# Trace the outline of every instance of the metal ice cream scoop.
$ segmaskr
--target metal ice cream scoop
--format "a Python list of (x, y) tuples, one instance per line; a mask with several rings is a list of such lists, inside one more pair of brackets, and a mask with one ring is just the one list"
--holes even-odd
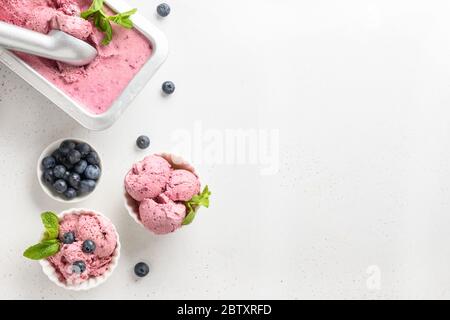
[(12, 50), (26, 53), (66, 63), (75, 66), (82, 66), (90, 63), (97, 55), (97, 50), (87, 43), (68, 34), (58, 30), (52, 30), (46, 35), (0, 21), (0, 46)]

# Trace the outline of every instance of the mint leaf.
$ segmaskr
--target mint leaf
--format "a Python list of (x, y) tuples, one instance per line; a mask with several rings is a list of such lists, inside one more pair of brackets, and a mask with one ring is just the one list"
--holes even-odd
[(118, 14), (118, 16), (121, 16), (123, 18), (129, 18), (129, 17), (137, 12), (137, 10), (135, 7), (134, 9)]
[(188, 209), (188, 213), (184, 219), (182, 223), (182, 225), (187, 225), (191, 223), (194, 219), (196, 215), (196, 211), (198, 207), (203, 206), (207, 208), (209, 207), (209, 198), (211, 194), (209, 190), (208, 186), (205, 186), (204, 190), (199, 194), (192, 197), (192, 199), (184, 203)]
[(92, 5), (91, 5), (94, 10), (99, 10), (103, 8), (104, 4), (104, 0), (93, 0), (93, 1)]
[(207, 185), (205, 187), (201, 194), (194, 196), (189, 202), (197, 206), (203, 206), (207, 208), (209, 207), (209, 197), (211, 194)]
[(94, 0), (88, 10), (81, 12), (81, 17), (85, 19), (89, 18), (89, 17), (97, 12), (103, 8), (103, 0)]
[(60, 248), (60, 244), (58, 240), (56, 239), (52, 239), (54, 240), (47, 240), (43, 241), (40, 243), (30, 247), (23, 253), (24, 258), (25, 257), (34, 260), (40, 260), (52, 256), (58, 252)]
[(51, 212), (45, 212), (41, 214), (41, 219), (45, 229), (44, 238), (44, 240), (52, 240), (57, 238), (59, 233), (59, 221), (58, 217), (55, 213)]
[(87, 19), (86, 20), (96, 12), (96, 10), (90, 9), (87, 10), (83, 12), (81, 12), (81, 16), (83, 19)]
[(184, 219), (182, 223), (182, 225), (189, 225), (194, 219), (196, 215), (196, 211), (192, 209), (188, 212), (188, 213)]
[(126, 12), (120, 13), (113, 16), (108, 17), (108, 19), (119, 25), (120, 25), (125, 28), (129, 29), (133, 28), (133, 23), (129, 17), (137, 12), (137, 9), (133, 9)]
[(114, 17), (110, 19), (110, 20), (119, 25), (125, 28), (129, 29), (133, 28), (133, 22), (128, 18)]
[(133, 28), (133, 23), (130, 18), (130, 16), (137, 12), (137, 9), (133, 9), (128, 11), (111, 16), (107, 15), (104, 10), (104, 0), (93, 0), (91, 6), (85, 11), (81, 13), (81, 18), (88, 20), (92, 18), (94, 26), (100, 31), (104, 33), (104, 37), (102, 41), (102, 45), (108, 45), (112, 41), (113, 35), (113, 30), (110, 21), (111, 21), (125, 28), (129, 29)]
[(109, 21), (106, 20), (104, 27), (105, 27), (105, 35), (102, 41), (103, 46), (104, 45), (107, 45), (112, 41), (113, 31), (111, 26), (109, 22)]

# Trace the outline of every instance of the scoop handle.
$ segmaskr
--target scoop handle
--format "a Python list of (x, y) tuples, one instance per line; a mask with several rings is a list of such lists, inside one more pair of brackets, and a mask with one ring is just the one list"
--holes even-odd
[(0, 46), (8, 49), (22, 52), (48, 58), (52, 58), (51, 52), (52, 48), (52, 42), (49, 36), (37, 32), (13, 25), (0, 21)]
[(12, 50), (26, 53), (66, 63), (75, 66), (83, 66), (89, 64), (96, 57), (98, 53), (96, 49), (87, 43), (68, 34), (59, 30), (52, 30), (46, 35), (17, 26), (0, 21), (0, 47)]

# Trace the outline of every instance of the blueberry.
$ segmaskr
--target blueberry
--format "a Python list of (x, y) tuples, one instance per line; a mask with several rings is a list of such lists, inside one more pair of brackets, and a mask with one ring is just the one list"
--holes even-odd
[(80, 161), (81, 159), (81, 154), (78, 150), (72, 149), (74, 150), (70, 150), (68, 156), (67, 154), (67, 159), (70, 164), (74, 165)]
[(79, 187), (81, 180), (80, 174), (73, 172), (69, 174), (68, 182), (70, 186), (76, 189)]
[(80, 152), (82, 157), (86, 157), (90, 152), (91, 150), (90, 146), (86, 143), (80, 143), (76, 145), (75, 149), (79, 151)]
[(69, 200), (71, 200), (77, 197), (77, 191), (73, 188), (68, 188), (64, 193), (65, 198)]
[(83, 174), (86, 169), (86, 168), (88, 165), (87, 161), (85, 160), (81, 160), (74, 166), (73, 171), (76, 173), (80, 175)]
[(55, 150), (52, 154), (52, 155), (55, 159), (58, 164), (58, 162), (61, 163), (62, 161), (64, 156), (63, 155), (58, 148), (57, 150)]
[(81, 274), (82, 273), (86, 270), (86, 267), (85, 262), (81, 261), (77, 261), (72, 264), (72, 271), (75, 273)]
[(170, 81), (167, 81), (162, 84), (162, 89), (164, 93), (168, 95), (172, 94), (175, 90), (175, 85), (174, 83)]
[(68, 154), (74, 147), (74, 145), (69, 141), (66, 141), (62, 142), (58, 149), (59, 152), (64, 156), (68, 155)]
[(59, 179), (60, 180), (56, 180), (53, 184), (53, 187), (56, 192), (61, 194), (65, 192), (67, 189), (67, 184), (65, 180)]
[(70, 149), (66, 148), (59, 148), (58, 151), (61, 155), (61, 157), (66, 156), (67, 156), (70, 151)]
[(82, 180), (80, 183), (79, 188), (80, 189), (78, 189), (80, 193), (85, 194), (92, 192), (94, 190), (96, 186), (96, 182), (93, 180)]
[(145, 149), (149, 147), (150, 143), (150, 140), (148, 136), (142, 135), (138, 137), (136, 141), (136, 145), (141, 149)]
[(51, 156), (46, 156), (42, 161), (42, 167), (45, 169), (49, 169), (53, 168), (56, 164), (56, 162), (55, 158)]
[(63, 165), (56, 165), (53, 169), (53, 173), (55, 178), (62, 179), (63, 179), (65, 175), (66, 169)]
[(65, 166), (66, 168), (66, 169), (70, 170), (72, 169), (74, 165), (69, 161), (68, 156), (67, 154), (67, 156), (63, 156), (61, 162), (61, 164)]
[(70, 140), (66, 140), (61, 143), (59, 148), (62, 149), (66, 149), (70, 150), (75, 149), (76, 145), (76, 143), (74, 141)]
[(163, 17), (167, 17), (170, 13), (171, 9), (169, 5), (165, 3), (163, 3), (157, 6), (157, 12), (159, 16)]
[(71, 173), (69, 172), (71, 171), (66, 171), (63, 178), (65, 181), (68, 181)]
[(145, 277), (149, 272), (149, 267), (146, 263), (142, 262), (140, 262), (135, 265), (134, 270), (135, 274), (139, 277)]
[(43, 176), (44, 181), (49, 184), (53, 184), (55, 178), (54, 177), (53, 169), (48, 169), (44, 171)]
[(62, 242), (65, 244), (72, 244), (75, 240), (75, 236), (73, 232), (67, 232), (63, 234), (63, 238)]
[(86, 156), (86, 161), (90, 164), (94, 165), (98, 165), (100, 161), (99, 157), (97, 153), (98, 152), (92, 151)]
[(84, 173), (84, 176), (88, 179), (92, 180), (96, 180), (99, 178), (101, 173), (101, 169), (96, 165), (88, 165)]
[(94, 252), (96, 248), (96, 244), (91, 240), (85, 240), (82, 245), (82, 251), (86, 253), (92, 253)]

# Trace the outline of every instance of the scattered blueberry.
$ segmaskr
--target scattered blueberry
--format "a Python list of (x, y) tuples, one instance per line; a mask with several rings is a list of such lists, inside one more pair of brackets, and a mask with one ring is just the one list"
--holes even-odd
[(175, 85), (174, 83), (170, 81), (167, 81), (162, 84), (162, 89), (165, 94), (169, 95), (173, 93), (174, 93), (175, 89)]
[(53, 187), (56, 192), (61, 194), (64, 193), (67, 189), (67, 184), (65, 180), (61, 179), (58, 179), (60, 180), (56, 180), (53, 184)]
[(81, 159), (81, 154), (78, 150), (72, 149), (71, 151), (70, 149), (68, 156), (67, 154), (67, 159), (70, 164), (74, 165), (80, 161)]
[(76, 173), (80, 175), (82, 175), (86, 169), (88, 165), (87, 161), (85, 160), (81, 160), (74, 166), (73, 171)]
[(86, 157), (90, 152), (91, 150), (90, 146), (86, 143), (80, 143), (74, 148), (80, 152), (82, 157)]
[(146, 263), (142, 262), (140, 262), (135, 265), (134, 270), (135, 274), (139, 277), (145, 277), (149, 272), (149, 267)]
[(95, 251), (96, 247), (95, 243), (91, 240), (85, 240), (82, 245), (82, 251), (86, 253), (93, 253)]
[(171, 9), (169, 5), (165, 3), (163, 3), (157, 6), (157, 12), (159, 16), (163, 17), (167, 17), (170, 13)]
[(141, 149), (145, 149), (149, 147), (150, 143), (150, 140), (148, 136), (142, 135), (138, 137), (136, 141), (136, 145)]
[(88, 179), (92, 180), (96, 180), (100, 177), (101, 171), (98, 165), (88, 165), (84, 173), (84, 176)]
[(82, 273), (86, 270), (86, 267), (85, 262), (81, 261), (77, 261), (72, 264), (72, 271), (75, 273), (81, 274)]
[(56, 165), (53, 169), (53, 173), (55, 178), (62, 179), (63, 179), (65, 175), (66, 169), (63, 165)]
[(82, 194), (86, 194), (91, 192), (95, 189), (96, 185), (96, 182), (93, 180), (82, 180), (80, 183), (78, 191)]
[(90, 164), (94, 165), (98, 165), (100, 162), (99, 156), (98, 156), (97, 152), (93, 151), (86, 156), (86, 161)]
[(69, 173), (69, 177), (68, 180), (67, 180), (70, 186), (76, 189), (78, 188), (81, 181), (81, 177), (78, 173), (72, 172), (73, 173)]
[(55, 158), (51, 156), (46, 156), (42, 161), (42, 165), (44, 169), (49, 169), (53, 168), (56, 164), (56, 162)]
[(45, 182), (49, 184), (53, 184), (54, 180), (54, 178), (53, 169), (48, 169), (44, 171), (43, 178)]
[(75, 240), (75, 236), (73, 232), (67, 232), (63, 234), (63, 241), (61, 241), (65, 244), (72, 244)]

